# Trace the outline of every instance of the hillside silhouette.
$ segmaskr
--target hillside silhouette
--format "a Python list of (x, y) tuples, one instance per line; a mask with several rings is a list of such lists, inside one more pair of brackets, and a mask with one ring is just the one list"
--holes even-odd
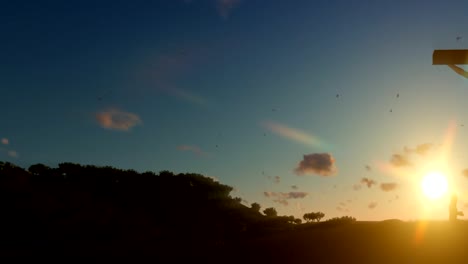
[(468, 224), (464, 221), (428, 221), (404, 222), (396, 219), (377, 222), (359, 222), (351, 216), (336, 217), (320, 222), (324, 215), (320, 212), (305, 213), (306, 224), (292, 216), (278, 216), (274, 208), (261, 208), (260, 204), (254, 203), (249, 207), (242, 204), (240, 198), (230, 196), (233, 188), (198, 174), (174, 174), (168, 171), (139, 173), (135, 171), (70, 163), (60, 163), (56, 169), (38, 163), (25, 169), (10, 163), (0, 162), (0, 205), (2, 209), (0, 232), (0, 256), (73, 256), (140, 257), (173, 262), (200, 260), (211, 263), (256, 263), (295, 263), (309, 261), (316, 263), (465, 263), (468, 253), (464, 245), (468, 245)]
[(0, 251), (4, 254), (25, 254), (48, 253), (71, 255), (110, 255), (114, 256), (139, 254), (164, 257), (173, 254), (188, 256), (202, 256), (209, 253), (214, 249), (221, 250), (236, 242), (246, 238), (289, 228), (300, 219), (276, 216), (274, 208), (264, 209), (267, 213), (274, 209), (275, 216), (266, 216), (260, 213), (261, 206), (255, 202), (250, 208), (240, 203), (241, 199), (230, 195), (233, 188), (198, 174), (174, 174), (168, 171), (139, 173), (135, 171), (70, 163), (60, 163), (56, 169), (40, 164), (31, 165), (27, 170), (10, 163), (0, 162), (0, 185), (2, 216), (1, 220), (2, 232)]

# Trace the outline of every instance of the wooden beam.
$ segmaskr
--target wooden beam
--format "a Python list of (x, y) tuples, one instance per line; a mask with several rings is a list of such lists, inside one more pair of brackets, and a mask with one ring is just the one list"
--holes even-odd
[(439, 65), (458, 64), (468, 64), (468, 50), (434, 50), (433, 55), (433, 65)]

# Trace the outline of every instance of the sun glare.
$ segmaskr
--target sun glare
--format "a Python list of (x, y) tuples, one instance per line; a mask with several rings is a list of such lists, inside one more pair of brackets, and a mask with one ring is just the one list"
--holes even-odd
[(422, 180), (421, 184), (422, 190), (425, 196), (430, 199), (435, 199), (439, 198), (444, 195), (447, 191), (448, 187), (447, 178), (442, 174), (438, 172), (431, 172), (427, 174), (426, 174)]

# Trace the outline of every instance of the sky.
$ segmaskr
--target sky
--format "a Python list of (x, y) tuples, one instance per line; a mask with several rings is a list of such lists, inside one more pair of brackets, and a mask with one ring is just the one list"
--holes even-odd
[[(432, 54), (435, 49), (468, 49), (468, 1), (339, 1), (333, 0), (301, 1), (216, 0), (117, 1), (11, 1), (0, 5), (0, 114), (0, 160), (12, 162), (25, 168), (38, 162), (54, 167), (63, 161), (136, 170), (140, 172), (169, 170), (178, 173), (199, 173), (234, 187), (233, 196), (241, 197), (246, 205), (256, 202), (264, 208), (275, 207), (279, 214), (299, 217), (308, 212), (323, 211), (326, 218), (348, 215), (364, 220), (403, 219), (447, 219), (450, 194), (457, 193), (459, 210), (468, 210), (468, 138), (467, 114), (468, 81), (445, 65), (432, 66)], [(430, 171), (441, 172), (448, 180), (448, 192), (439, 199), (425, 198), (421, 189), (421, 179)]]

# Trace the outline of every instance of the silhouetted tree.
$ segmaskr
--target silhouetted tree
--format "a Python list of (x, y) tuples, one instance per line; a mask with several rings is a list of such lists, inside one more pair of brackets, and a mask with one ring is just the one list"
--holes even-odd
[(302, 220), (298, 218), (293, 221), (297, 224), (301, 224), (302, 222)]
[(275, 208), (271, 207), (269, 208), (267, 208), (263, 210), (263, 212), (266, 216), (271, 217), (275, 217), (277, 216), (277, 212)]
[(311, 212), (313, 213), (308, 213), (304, 214), (303, 218), (308, 222), (313, 221), (320, 222), (321, 219), (325, 216), (324, 213), (320, 212)]
[(40, 164), (31, 165), (28, 169), (29, 172), (34, 175), (45, 175), (50, 173), (51, 168), (43, 164), (42, 164), (38, 163)]
[(256, 203), (252, 203), (251, 205), (251, 209), (257, 212), (259, 212), (261, 208), (260, 204)]

